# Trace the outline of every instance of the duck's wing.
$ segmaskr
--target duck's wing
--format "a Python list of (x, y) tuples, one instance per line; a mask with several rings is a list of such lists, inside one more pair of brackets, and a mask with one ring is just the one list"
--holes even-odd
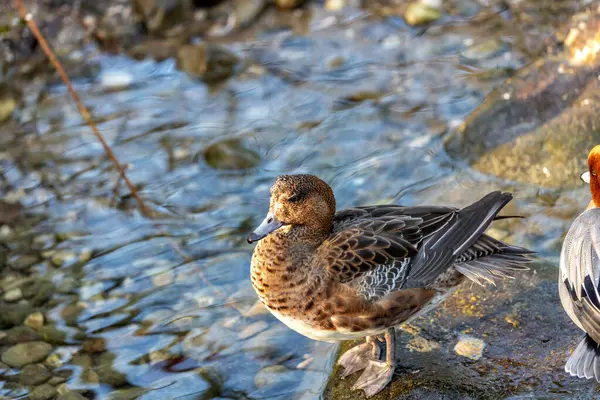
[(422, 233), (419, 226), (424, 220), (403, 215), (359, 219), (341, 226), (337, 226), (334, 232), (318, 249), (316, 261), (327, 273), (340, 283), (347, 283), (370, 271), (374, 270), (381, 266), (391, 266), (400, 263), (404, 260), (417, 254), (417, 245), (422, 239)]
[(394, 206), (360, 207), (342, 211), (334, 217), (334, 231), (330, 239), (322, 244), (317, 255), (317, 262), (337, 281), (348, 284), (356, 289), (370, 300), (377, 300), (394, 291), (403, 288), (414, 288), (425, 287), (447, 269), (450, 264), (477, 241), (502, 208), (513, 197), (508, 193), (492, 192), (477, 202), (461, 210), (449, 207), (410, 207)]
[(443, 228), (450, 219), (455, 209), (448, 207), (412, 207), (392, 206), (353, 207), (337, 213), (334, 219), (334, 228), (331, 237), (321, 245), (317, 253), (316, 262), (331, 277), (336, 281), (351, 286), (368, 299), (374, 301), (380, 299), (401, 286), (409, 260), (417, 254), (417, 247), (424, 239)]
[(599, 283), (600, 277), (600, 209), (594, 208), (584, 212), (574, 221), (565, 238), (560, 256), (559, 293), (562, 305), (569, 316), (579, 327), (587, 333), (569, 359), (565, 367), (566, 372), (574, 376), (589, 378), (595, 377), (600, 382), (600, 306)]
[(600, 267), (600, 209), (594, 208), (584, 212), (574, 221), (565, 238), (561, 252), (560, 265), (559, 292), (563, 306), (573, 321), (591, 336), (596, 342), (600, 344), (600, 297), (599, 293)]

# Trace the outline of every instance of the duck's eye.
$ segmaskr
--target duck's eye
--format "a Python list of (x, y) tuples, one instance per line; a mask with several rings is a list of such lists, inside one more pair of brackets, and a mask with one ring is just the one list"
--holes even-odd
[(300, 201), (302, 197), (300, 193), (297, 193), (288, 198), (287, 201), (293, 203)]

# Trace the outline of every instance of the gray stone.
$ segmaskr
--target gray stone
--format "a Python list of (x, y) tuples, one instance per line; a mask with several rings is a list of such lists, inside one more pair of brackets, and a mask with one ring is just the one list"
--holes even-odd
[(134, 400), (138, 398), (148, 390), (140, 387), (131, 387), (133, 388), (121, 389), (117, 390), (110, 393), (108, 397), (109, 400)]
[(0, 312), (0, 328), (5, 329), (10, 328), (17, 325), (21, 325), (27, 316), (34, 312), (36, 310), (29, 304), (22, 304), (6, 304), (2, 306), (2, 312)]
[(45, 359), (49, 355), (52, 350), (52, 346), (47, 343), (39, 341), (32, 341), (34, 342), (21, 343), (8, 348), (1, 356), (2, 361), (10, 366), (21, 368), (26, 365), (39, 362)]
[(55, 387), (49, 384), (44, 384), (39, 386), (38, 386), (30, 393), (29, 398), (31, 400), (49, 400), (53, 398), (57, 395), (57, 391)]
[(3, 297), (6, 302), (15, 302), (21, 299), (22, 299), (23, 295), (22, 290), (19, 288), (8, 289), (4, 294), (4, 297)]
[(32, 386), (39, 385), (45, 382), (50, 379), (51, 375), (50, 371), (42, 364), (32, 364), (24, 367), (19, 377), (19, 382), (24, 385)]
[(48, 384), (55, 386), (59, 385), (67, 381), (67, 378), (62, 376), (54, 376), (48, 380)]
[(40, 312), (36, 312), (32, 314), (31, 314), (25, 319), (24, 324), (27, 326), (37, 330), (42, 328), (44, 323), (44, 315)]
[(287, 381), (290, 382), (294, 381), (296, 377), (295, 376), (294, 371), (291, 370), (282, 365), (271, 365), (273, 366), (268, 366), (262, 369), (256, 374), (255, 379), (255, 384), (257, 388), (262, 388), (266, 386), (271, 386), (277, 384), (281, 384)]
[(35, 341), (40, 339), (39, 334), (31, 328), (26, 326), (16, 326), (6, 331), (6, 337), (4, 341), (9, 344), (14, 344)]
[(10, 258), (9, 263), (10, 267), (14, 270), (22, 271), (29, 269), (33, 265), (39, 261), (38, 257), (33, 255), (21, 255)]
[(248, 148), (239, 140), (228, 139), (214, 143), (206, 148), (204, 152), (204, 157), (207, 164), (216, 169), (223, 170), (239, 170), (252, 168), (258, 165), (260, 161), (260, 155), (254, 151)]
[(48, 343), (61, 345), (66, 343), (67, 334), (63, 331), (59, 330), (56, 326), (50, 325), (46, 325), (48, 326), (44, 326), (37, 331), (41, 338)]
[(239, 61), (238, 57), (223, 47), (211, 44), (201, 43), (194, 45), (185, 45), (180, 48), (177, 54), (177, 67), (190, 75), (201, 79), (208, 83), (216, 83), (224, 80), (232, 76)]
[(90, 368), (93, 366), (93, 362), (91, 357), (87, 354), (81, 353), (76, 353), (78, 354), (74, 354), (69, 363), (80, 366), (84, 368)]
[(23, 290), (23, 294), (26, 298), (30, 299), (31, 303), (36, 306), (42, 305), (48, 301), (52, 296), (55, 290), (55, 288), (51, 281), (44, 279), (38, 279), (32, 283), (34, 284), (29, 285)]
[(57, 399), (58, 400), (87, 400), (87, 398), (80, 394), (79, 393), (70, 391), (70, 392), (65, 393), (60, 395)]
[(109, 385), (116, 388), (123, 386), (127, 383), (127, 379), (125, 375), (117, 371), (113, 367), (113, 363), (116, 357), (113, 353), (105, 352), (96, 357), (95, 362), (96, 366), (94, 369), (100, 379), (101, 382)]

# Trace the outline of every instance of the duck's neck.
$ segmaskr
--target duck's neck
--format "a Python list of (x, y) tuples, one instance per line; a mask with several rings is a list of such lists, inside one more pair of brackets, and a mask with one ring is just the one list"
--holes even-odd
[(596, 176), (591, 176), (590, 183), (590, 189), (592, 197), (592, 199), (586, 208), (587, 209), (598, 207), (600, 207), (600, 183), (597, 178)]

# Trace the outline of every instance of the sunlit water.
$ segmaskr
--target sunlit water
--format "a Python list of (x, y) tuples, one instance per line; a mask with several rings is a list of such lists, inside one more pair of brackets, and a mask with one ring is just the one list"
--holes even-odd
[[(57, 303), (50, 314), (57, 326), (69, 333), (69, 344), (55, 348), (66, 368), (74, 371), (67, 383), (72, 389), (87, 389), (104, 399), (117, 389), (148, 399), (185, 398), (316, 398), (325, 386), (337, 346), (311, 341), (291, 331), (255, 305), (256, 299), (248, 277), (252, 246), (245, 243), (245, 236), (267, 211), (269, 185), (279, 173), (311, 172), (330, 182), (336, 191), (339, 209), (351, 205), (397, 202), (465, 205), (493, 189), (512, 190), (517, 196), (507, 212), (531, 215), (530, 219), (512, 224), (508, 233), (497, 227), (494, 234), (556, 258), (560, 237), (574, 211), (586, 202), (578, 193), (558, 194), (479, 175), (444, 155), (442, 136), (457, 126), (505, 76), (503, 69), (517, 68), (530, 61), (510, 44), (512, 36), (492, 34), (485, 24), (449, 20), (427, 31), (409, 28), (396, 18), (369, 18), (353, 9), (341, 15), (316, 12), (309, 36), (282, 33), (264, 34), (257, 43), (232, 43), (230, 48), (253, 63), (221, 86), (213, 89), (175, 69), (174, 62), (134, 61), (124, 56), (107, 56), (91, 52), (90, 58), (100, 63), (102, 72), (93, 80), (78, 80), (75, 85), (133, 182), (141, 188), (141, 196), (163, 216), (153, 221), (140, 216), (133, 199), (118, 197), (128, 192), (78, 113), (62, 84), (48, 88), (40, 102), (31, 99), (19, 118), (32, 121), (27, 132), (17, 132), (11, 145), (20, 147), (20, 160), (8, 148), (1, 159), (12, 195), (44, 219), (33, 227), (33, 235), (61, 234), (63, 241), (42, 246), (43, 258), (65, 255), (62, 267), (54, 268), (46, 261), (35, 267), (64, 290), (53, 297)], [(204, 149), (224, 139), (239, 139), (244, 147), (261, 155), (258, 166), (241, 170), (216, 170), (205, 162)], [(90, 382), (84, 368), (71, 361), (79, 352), (108, 365), (118, 374), (111, 384)], [(492, 37), (503, 42), (496, 51), (481, 55), (467, 52)], [(106, 88), (106, 78), (112, 73), (132, 80), (118, 90)], [(83, 339), (104, 338), (104, 347), (95, 352), (81, 350)], [(92, 253), (88, 262), (78, 262), (78, 256)], [(259, 374), (266, 366), (277, 372)]]

